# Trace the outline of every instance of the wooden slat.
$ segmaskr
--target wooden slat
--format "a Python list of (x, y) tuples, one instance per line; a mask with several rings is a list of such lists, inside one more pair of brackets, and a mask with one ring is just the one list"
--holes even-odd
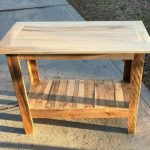
[(57, 99), (57, 96), (59, 88), (60, 81), (58, 80), (53, 80), (51, 89), (49, 94), (48, 101), (47, 100), (46, 108), (55, 108), (55, 103)]
[(135, 133), (136, 127), (137, 116), (139, 103), (140, 96), (141, 90), (141, 83), (143, 71), (144, 59), (144, 54), (135, 54), (135, 57), (133, 61), (132, 60), (131, 75), (131, 84), (130, 95), (129, 108), (128, 125), (128, 133)]
[(52, 60), (69, 60), (67, 59), (74, 60), (97, 60), (102, 59), (106, 60), (113, 59), (130, 60), (133, 60), (134, 58), (134, 54), (124, 54), (118, 53), (120, 54), (115, 54), (109, 53), (111, 54), (86, 54), (78, 55), (80, 54), (69, 55), (65, 54), (67, 55), (63, 54), (63, 55), (58, 54), (56, 55), (50, 54), (52, 55), (46, 54), (47, 55), (42, 54), (38, 55), (37, 54), (33, 55), (29, 55), (23, 54), (25, 55), (19, 55), (20, 60), (21, 59), (30, 60), (36, 59), (34, 60), (43, 60), (47, 59)]
[(27, 64), (28, 70), (30, 81), (31, 84), (35, 84), (39, 83), (40, 79), (39, 80), (38, 67), (36, 61), (37, 60), (27, 60)]
[(94, 107), (95, 105), (95, 97), (94, 99), (95, 95), (94, 97), (95, 93), (94, 91), (95, 85), (94, 84), (94, 80), (85, 80), (84, 93), (84, 104), (86, 105), (86, 109), (88, 107), (89, 108), (90, 107)]
[(63, 108), (66, 103), (66, 96), (68, 81), (66, 80), (61, 80), (60, 82), (58, 91), (56, 100), (55, 104), (55, 108)]
[(101, 98), (103, 94), (103, 87), (104, 89), (103, 85), (103, 81), (100, 81), (96, 80), (95, 83), (95, 107), (104, 106), (105, 106), (103, 99), (102, 101)]
[(68, 80), (68, 82), (66, 94), (66, 105), (65, 103), (64, 108), (72, 108), (73, 104), (73, 97), (75, 84), (75, 80)]
[(78, 95), (79, 87), (79, 80), (76, 80), (75, 83), (74, 90), (72, 102), (73, 101), (72, 107), (74, 108), (77, 108)]
[(31, 110), (32, 117), (35, 118), (59, 118), (63, 119), (76, 118), (127, 118), (128, 116), (128, 109), (119, 108), (103, 107), (102, 109), (102, 107), (98, 109), (67, 109), (50, 110)]
[(36, 99), (35, 108), (36, 109), (44, 109), (46, 106), (49, 95), (50, 90), (52, 85), (52, 80), (51, 80), (47, 82), (43, 82), (43, 85), (42, 83), (41, 87), (39, 91), (39, 98)]
[(85, 106), (84, 101), (84, 86), (85, 82), (84, 84), (85, 81), (84, 80), (80, 80), (79, 83), (78, 97), (77, 102), (77, 108), (83, 108)]
[(28, 97), (30, 101), (30, 109), (35, 109), (35, 104), (40, 92), (41, 86), (42, 88), (42, 83), (37, 84), (39, 85), (32, 85), (30, 88), (28, 95)]
[[(130, 84), (122, 82), (121, 84), (122, 84), (123, 93), (124, 101), (124, 106), (125, 108), (129, 108), (129, 101), (130, 93), (129, 95), (130, 91)], [(127, 95), (127, 93), (128, 93), (128, 94)]]
[[(108, 85), (108, 88), (107, 93), (108, 91), (107, 96), (107, 100), (110, 100), (111, 102), (109, 106), (114, 107), (115, 107), (115, 87), (113, 86), (115, 86), (113, 81), (111, 80), (105, 83), (109, 84)], [(105, 101), (106, 103), (109, 101)], [(107, 103), (106, 106), (108, 106)], [(107, 88), (106, 87), (106, 89), (107, 89)]]
[(38, 88), (38, 90), (37, 97), (35, 94), (36, 98), (35, 96), (36, 100), (34, 108), (35, 110), (36, 108), (40, 109), (44, 106), (41, 105), (46, 101), (43, 99), (42, 99), (44, 92), (44, 88), (45, 90), (46, 83), (44, 84), (45, 83), (41, 84)]
[(95, 97), (96, 103), (96, 107), (106, 106), (113, 107), (115, 106), (114, 95), (114, 86), (112, 82), (112, 81), (107, 82), (103, 81), (97, 81), (96, 84), (95, 89), (96, 87), (95, 92)]
[(122, 87), (122, 83), (118, 82), (116, 83), (115, 84), (115, 97), (116, 107), (122, 107), (120, 108), (124, 107), (124, 92)]
[(13, 84), (16, 95), (19, 105), (20, 112), (22, 116), (23, 124), (25, 131), (26, 134), (31, 134), (33, 130), (33, 123), (30, 111), (29, 110), (28, 98), (27, 96), (24, 80), (22, 75), (21, 70), (19, 59), (17, 56), (11, 56), (7, 55), (7, 61), (9, 68), (12, 79)]

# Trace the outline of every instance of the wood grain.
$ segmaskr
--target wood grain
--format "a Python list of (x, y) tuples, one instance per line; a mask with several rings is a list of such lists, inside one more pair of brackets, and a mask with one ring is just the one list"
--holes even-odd
[[(83, 22), (85, 21), (79, 22), (80, 21), (76, 22), (35, 22), (17, 23), (9, 33), (2, 40), (0, 44), (0, 54), (110, 54), (108, 53), (117, 54), (149, 53), (150, 53), (150, 38), (142, 22), (143, 21), (97, 21)], [(17, 30), (17, 35), (16, 32), (15, 30)]]
[[(29, 91), (31, 92), (28, 92), (28, 98), (30, 99), (29, 103), (30, 101), (30, 108), (35, 108), (35, 104), (37, 103), (37, 100), (36, 100), (39, 96), (40, 91), (43, 84), (41, 83), (39, 83), (37, 87), (36, 83), (35, 86), (33, 83), (32, 87), (31, 85)], [(43, 99), (43, 101), (44, 101), (44, 100)]]
[(39, 83), (40, 79), (39, 80), (38, 67), (36, 61), (37, 60), (27, 60), (26, 63), (27, 61), (27, 65), (29, 76), (30, 82), (31, 84), (35, 84)]
[(19, 55), (20, 60), (21, 59), (30, 60), (46, 60), (44, 59), (53, 60), (96, 60), (103, 59), (105, 60), (110, 59), (114, 59), (129, 60), (133, 60), (134, 58), (134, 54), (124, 54), (118, 53), (120, 54), (115, 54), (109, 53), (111, 54), (82, 54), (82, 55), (77, 54), (71, 55), (73, 54), (62, 54), (64, 55), (56, 54), (44, 54), (46, 55), (42, 54), (38, 55), (39, 54), (26, 55), (28, 54)]
[(85, 89), (84, 83), (85, 81), (84, 80), (80, 80), (79, 83), (78, 95), (77, 104), (77, 108), (83, 108), (84, 106), (84, 102), (85, 96), (84, 98), (85, 92), (84, 87)]
[(39, 90), (38, 94), (40, 94), (39, 98), (38, 96), (34, 107), (36, 110), (36, 108), (39, 109), (44, 109), (46, 106), (48, 98), (49, 93), (52, 85), (52, 81), (51, 80), (49, 81), (45, 83), (45, 82), (44, 80), (41, 84), (41, 86)]
[(94, 90), (95, 86), (95, 81), (93, 80), (85, 80), (84, 89), (84, 100), (85, 102), (83, 103), (86, 103), (86, 108), (96, 107), (95, 106), (95, 98), (94, 100), (95, 96), (95, 88)]
[(30, 111), (29, 110), (28, 98), (27, 95), (25, 86), (23, 77), (21, 71), (20, 64), (19, 60), (17, 56), (11, 56), (7, 55), (7, 61), (9, 68), (12, 79), (13, 84), (16, 95), (19, 105), (20, 112), (22, 116), (23, 124), (25, 131), (26, 134), (31, 134), (33, 130), (33, 123)]
[(56, 100), (55, 104), (55, 108), (63, 108), (67, 105), (67, 101), (64, 100), (66, 95), (67, 90), (68, 82), (67, 80), (61, 80), (60, 82), (58, 91)]
[(67, 109), (51, 110), (31, 110), (32, 117), (35, 118), (58, 118), (62, 119), (79, 118), (127, 118), (128, 116), (128, 109), (120, 108), (116, 108), (102, 107), (104, 108), (94, 109)]
[(57, 101), (57, 98), (58, 94), (57, 96), (58, 93), (60, 81), (58, 80), (53, 80), (52, 82), (52, 86), (49, 93), (48, 100), (46, 106), (46, 108), (54, 108), (58, 105), (56, 105)]
[[(115, 84), (115, 97), (116, 103), (116, 107), (124, 107), (125, 104), (124, 103), (125, 99), (124, 94), (124, 92), (128, 92), (126, 91), (122, 91), (124, 90), (122, 86), (122, 83), (119, 82)], [(127, 95), (126, 93), (125, 95)]]
[(66, 90), (66, 96), (65, 94), (66, 98), (64, 101), (66, 101), (66, 104), (64, 108), (71, 108), (73, 104), (73, 97), (75, 84), (75, 80), (68, 80), (68, 84)]
[(115, 107), (115, 99), (114, 94), (115, 96), (115, 90), (113, 81), (96, 81), (95, 91), (95, 95), (96, 105), (95, 107), (107, 106), (111, 107)]
[(73, 99), (72, 103), (73, 101), (72, 108), (77, 108), (78, 95), (79, 87), (79, 82), (81, 81), (77, 80), (76, 79), (75, 83), (73, 96), (72, 101)]
[(129, 108), (128, 125), (128, 133), (135, 133), (136, 129), (137, 116), (138, 112), (139, 102), (141, 90), (141, 83), (143, 71), (144, 59), (144, 54), (135, 54), (135, 57), (133, 61), (132, 60), (131, 75), (131, 84), (130, 95)]
[(56, 110), (63, 109), (79, 109), (96, 108), (109, 107), (124, 108), (128, 109), (127, 105), (129, 101), (129, 83), (124, 83), (119, 81), (115, 81), (115, 82), (111, 80), (110, 81), (86, 80), (51, 80), (47, 81), (43, 81), (36, 85), (32, 85), (29, 92), (29, 102), (31, 102), (31, 109), (40, 110), (53, 110), (58, 109)]

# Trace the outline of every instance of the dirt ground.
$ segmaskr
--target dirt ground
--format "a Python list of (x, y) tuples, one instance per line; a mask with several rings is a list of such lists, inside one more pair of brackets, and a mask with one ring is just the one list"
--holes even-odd
[[(122, 0), (124, 1), (118, 0), (68, 0), (78, 11), (85, 19), (90, 21), (93, 20), (100, 20), (104, 21), (117, 20), (142, 20), (144, 23), (150, 35), (150, 0)], [(150, 89), (150, 55), (146, 55), (145, 59), (144, 72), (143, 77), (143, 81), (148, 88)]]

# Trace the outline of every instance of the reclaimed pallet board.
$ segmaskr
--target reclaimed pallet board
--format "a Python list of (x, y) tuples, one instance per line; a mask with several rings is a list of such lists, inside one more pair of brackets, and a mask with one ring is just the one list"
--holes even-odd
[(47, 81), (40, 81), (40, 83), (35, 85), (32, 85), (28, 93), (29, 102), (30, 106), (30, 109), (38, 110), (45, 109), (43, 110), (73, 109), (98, 108), (105, 107), (127, 108), (128, 110), (129, 94), (130, 88), (128, 83), (117, 81), (109, 80), (111, 81), (97, 80), (51, 80)]

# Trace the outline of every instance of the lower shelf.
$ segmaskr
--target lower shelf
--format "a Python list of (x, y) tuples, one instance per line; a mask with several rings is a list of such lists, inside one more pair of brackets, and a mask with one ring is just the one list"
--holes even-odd
[(127, 109), (128, 111), (129, 94), (130, 86), (129, 88), (129, 83), (125, 83), (120, 81), (115, 81), (109, 80), (105, 81), (99, 80), (50, 80), (48, 81), (40, 81), (40, 83), (36, 85), (31, 86), (28, 94), (29, 100), (30, 109), (33, 110), (42, 110), (46, 111), (51, 110), (71, 110), (76, 109), (74, 110), (81, 109), (79, 110), (87, 109), (91, 110), (93, 109), (97, 109), (102, 108), (100, 109), (109, 108), (107, 109), (114, 108), (120, 108)]

